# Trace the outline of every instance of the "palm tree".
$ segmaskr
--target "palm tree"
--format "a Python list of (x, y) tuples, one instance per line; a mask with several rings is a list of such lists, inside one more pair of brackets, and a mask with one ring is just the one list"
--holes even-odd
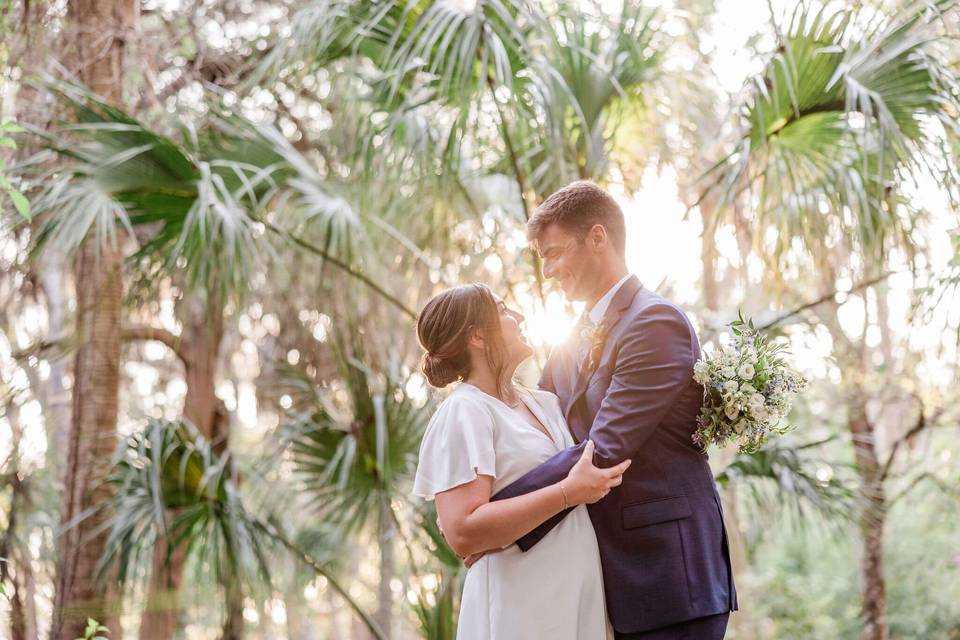
[[(371, 3), (323, 0), (306, 5), (295, 17), (295, 36), (274, 52), (264, 65), (265, 73), (292, 67), (311, 72), (323, 66), (342, 73), (356, 64), (369, 79), (371, 105), (383, 118), (370, 119), (359, 133), (365, 141), (395, 140), (399, 148), (424, 150), (410, 159), (422, 163), (424, 175), (434, 174), (442, 192), (466, 196), (463, 209), (478, 217), (484, 213), (482, 203), (470, 196), (471, 186), (501, 174), (513, 182), (508, 213), (514, 226), (526, 220), (539, 200), (561, 185), (578, 178), (604, 179), (614, 146), (614, 134), (625, 115), (651, 114), (653, 87), (661, 76), (663, 55), (669, 42), (659, 34), (659, 15), (636, 2), (625, 2), (621, 14), (610, 15), (563, 1), (548, 11), (543, 5), (523, 0), (481, 1), (473, 5), (434, 1)], [(370, 161), (361, 167), (366, 174), (379, 175), (394, 159), (370, 142)], [(532, 256), (533, 275), (540, 279), (536, 256)], [(366, 73), (372, 63), (376, 73)]]
[[(122, 251), (118, 238), (100, 233), (90, 236), (85, 232), (78, 239), (79, 248), (75, 276), (77, 296), (76, 331), (80, 344), (75, 357), (72, 419), (61, 515), (62, 533), (59, 542), (55, 611), (50, 637), (54, 640), (81, 636), (87, 616), (104, 622), (118, 635), (116, 612), (109, 608), (109, 591), (94, 581), (95, 566), (106, 542), (102, 524), (108, 517), (106, 513), (90, 518), (82, 518), (85, 512), (108, 497), (105, 483), (106, 463), (113, 448), (116, 429), (120, 362), (123, 282), (121, 269)], [(68, 5), (69, 27), (74, 38), (72, 51), (79, 63), (78, 76), (96, 93), (112, 104), (121, 104), (125, 38), (118, 35), (131, 33), (136, 26), (136, 6), (128, 0), (73, 0)], [(104, 27), (109, 35), (105, 41), (101, 39)]]
[[(738, 121), (740, 133), (730, 152), (707, 174), (705, 194), (719, 191), (725, 203), (739, 202), (753, 212), (754, 248), (770, 267), (765, 272), (776, 288), (802, 272), (813, 274), (822, 292), (835, 290), (838, 276), (847, 276), (854, 282), (874, 278), (890, 267), (892, 257), (917, 255), (913, 234), (922, 216), (906, 196), (905, 186), (939, 166), (956, 167), (956, 158), (937, 142), (943, 131), (954, 132), (959, 108), (956, 76), (944, 62), (943, 14), (956, 11), (956, 2), (912, 3), (892, 14), (853, 9), (833, 11), (825, 5), (798, 6), (785, 30), (776, 25), (779, 46), (761, 74), (748, 83)], [(887, 638), (883, 533), (887, 503), (883, 485), (889, 465), (881, 462), (874, 426), (865, 407), (869, 396), (861, 371), (868, 367), (863, 344), (852, 343), (833, 318), (821, 317), (850, 366), (843, 372), (848, 398), (848, 427), (852, 438), (861, 495), (859, 527), (863, 545), (861, 561), (864, 639)]]
[[(432, 515), (400, 497), (423, 419), (403, 390), (412, 369), (411, 328), (398, 320), (436, 287), (437, 258), (461, 253), (451, 230), (464, 221), (479, 222), (486, 212), (469, 181), (503, 172), (517, 185), (511, 197), (524, 199), (514, 216), (514, 225), (539, 195), (574, 177), (602, 178), (619, 151), (611, 136), (629, 111), (647, 107), (664, 45), (657, 35), (657, 17), (629, 2), (622, 15), (588, 17), (619, 37), (606, 39), (583, 27), (569, 6), (535, 30), (519, 2), (506, 13), (496, 13), (496, 3), (480, 3), (481, 15), (436, 3), (413, 4), (398, 15), (400, 4), (386, 3), (384, 15), (370, 15), (367, 3), (347, 3), (348, 12), (319, 13), (316, 22), (330, 32), (317, 64), (342, 66), (345, 97), (337, 122), (348, 125), (319, 142), (295, 147), (272, 128), (256, 127), (235, 116), (217, 115), (174, 138), (158, 134), (126, 114), (73, 87), (54, 87), (82, 122), (49, 143), (74, 163), (57, 166), (65, 181), (50, 182), (40, 212), (50, 217), (42, 238), (53, 246), (68, 246), (77, 236), (76, 217), (53, 212), (75, 212), (94, 200), (144, 242), (134, 267), (149, 263), (148, 277), (178, 277), (189, 291), (229, 299), (248, 288), (254, 266), (276, 265), (276, 255), (291, 245), (321, 259), (320, 286), (311, 294), (337, 313), (355, 310), (353, 330), (364, 329), (365, 350), (341, 335), (330, 376), (306, 374), (299, 386), (307, 396), (293, 404), (300, 414), (287, 428), (300, 472), (299, 496), (315, 500), (321, 514), (343, 505), (337, 526), (383, 540), (381, 587), (393, 571), (440, 575), (435, 607), (423, 593), (415, 608), (425, 634), (439, 638), (452, 635), (457, 563), (432, 529)], [(167, 540), (179, 511), (162, 500), (149, 525), (155, 542)], [(325, 409), (329, 398), (315, 387), (326, 379), (347, 390), (346, 419)], [(335, 575), (311, 554), (300, 554), (300, 537), (275, 530), (280, 544), (313, 567)], [(468, 55), (449, 44), (474, 34), (498, 57), (483, 64), (483, 46)], [(149, 327), (130, 327), (182, 351), (192, 332), (170, 337)], [(130, 576), (133, 562), (149, 566), (145, 555), (115, 552)], [(435, 550), (438, 558), (418, 556), (416, 540)], [(358, 69), (372, 60), (378, 66), (372, 80)], [(195, 549), (184, 542), (155, 555), (160, 560), (171, 549)], [(187, 417), (202, 429), (204, 418), (187, 410)], [(118, 549), (137, 541), (117, 534)], [(358, 145), (343, 144), (339, 137), (356, 137)]]
[[(115, 489), (111, 508), (113, 514), (107, 547), (99, 565), (100, 572), (118, 566), (117, 578), (122, 586), (135, 578), (137, 568), (151, 564), (155, 543), (164, 538), (180, 541), (194, 566), (211, 566), (219, 584), (253, 584), (271, 579), (272, 556), (279, 549), (293, 553), (296, 558), (327, 579), (331, 585), (361, 618), (378, 640), (386, 637), (323, 564), (298, 546), (275, 522), (275, 518), (266, 506), (260, 505), (261, 516), (252, 511), (233, 478), (238, 470), (228, 454), (221, 455), (189, 424), (150, 419), (143, 431), (131, 435), (115, 459), (109, 481)], [(241, 633), (242, 629), (224, 628), (224, 636)], [(225, 592), (226, 607), (229, 613), (231, 590)]]
[[(306, 160), (274, 131), (255, 127), (238, 118), (215, 119), (202, 137), (188, 138), (189, 148), (151, 131), (131, 117), (72, 85), (54, 84), (50, 87), (81, 121), (60, 135), (47, 136), (48, 145), (74, 162), (56, 165), (62, 179), (47, 181), (48, 187), (38, 199), (38, 210), (44, 223), (38, 240), (42, 251), (70, 248), (82, 234), (76, 213), (98, 196), (109, 222), (125, 225), (145, 242), (132, 261), (149, 282), (163, 276), (180, 278), (191, 295), (236, 302), (243, 298), (251, 269), (274, 250), (259, 237), (267, 229), (275, 239), (302, 247), (336, 266), (341, 278), (329, 285), (331, 291), (355, 281), (375, 299), (386, 299), (403, 310), (402, 303), (360, 271), (354, 253), (365, 237), (355, 209), (342, 199), (325, 195), (325, 185)], [(212, 391), (212, 373), (222, 322), (208, 303), (200, 310), (196, 327), (188, 327), (178, 336), (152, 326), (130, 326), (123, 332), (127, 340), (160, 340), (183, 360), (189, 388), (183, 414), (221, 454), (223, 433)], [(177, 588), (189, 555), (190, 544), (161, 527), (147, 550), (156, 547), (148, 604), (163, 604), (163, 611), (146, 613), (142, 634), (167, 633), (176, 628)], [(409, 242), (389, 223), (396, 210), (385, 206), (383, 216), (363, 215), (376, 230), (387, 230), (386, 242), (404, 248)], [(141, 560), (137, 555), (124, 552), (113, 555), (123, 561), (125, 576), (133, 572), (127, 562)], [(379, 520), (383, 536), (389, 536), (394, 523), (385, 510)], [(267, 202), (285, 215), (276, 222), (265, 215)], [(304, 238), (322, 231), (316, 244)], [(420, 194), (405, 197), (413, 203)], [(374, 258), (383, 252), (369, 251)]]

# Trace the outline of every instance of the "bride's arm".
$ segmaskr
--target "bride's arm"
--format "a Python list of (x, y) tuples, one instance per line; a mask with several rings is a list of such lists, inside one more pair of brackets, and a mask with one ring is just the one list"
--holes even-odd
[(505, 547), (568, 507), (596, 502), (622, 481), (622, 474), (630, 464), (628, 460), (608, 469), (599, 469), (592, 464), (593, 446), (591, 441), (584, 449), (582, 456), (564, 480), (520, 496), (490, 503), (493, 481), (490, 475), (480, 475), (474, 480), (435, 495), (437, 513), (444, 536), (454, 551), (462, 557), (486, 550)]

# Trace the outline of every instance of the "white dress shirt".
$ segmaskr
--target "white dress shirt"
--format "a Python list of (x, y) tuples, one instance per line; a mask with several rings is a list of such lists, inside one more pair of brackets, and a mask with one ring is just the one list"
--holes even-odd
[(589, 312), (588, 317), (591, 323), (595, 325), (601, 321), (610, 305), (614, 296), (621, 287), (633, 274), (628, 274), (611, 287), (597, 302)]

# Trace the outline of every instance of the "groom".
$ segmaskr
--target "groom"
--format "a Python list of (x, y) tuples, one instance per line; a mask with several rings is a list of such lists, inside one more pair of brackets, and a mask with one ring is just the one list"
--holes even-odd
[[(684, 312), (671, 302), (643, 287), (636, 277), (628, 273), (625, 262), (625, 226), (623, 212), (607, 192), (591, 182), (579, 181), (562, 188), (542, 203), (528, 223), (528, 237), (542, 258), (544, 277), (557, 280), (568, 300), (586, 302), (586, 310), (571, 340), (551, 353), (539, 384), (558, 395), (577, 446), (564, 450), (492, 497), (496, 500), (522, 495), (564, 479), (577, 460), (587, 439), (596, 443), (596, 465), (607, 468), (629, 458), (634, 461), (620, 485), (601, 501), (588, 507), (599, 543), (609, 617), (619, 640), (723, 639), (729, 614), (737, 605), (720, 502), (707, 457), (692, 441), (704, 389), (693, 380), (693, 366), (700, 355), (698, 339)], [(516, 542), (527, 552), (565, 516), (562, 512)]]

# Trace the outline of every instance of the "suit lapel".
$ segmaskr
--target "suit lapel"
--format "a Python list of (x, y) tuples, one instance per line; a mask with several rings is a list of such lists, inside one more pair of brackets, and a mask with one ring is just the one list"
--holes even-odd
[[(602, 321), (607, 327), (607, 340), (626, 310), (630, 307), (635, 296), (642, 286), (637, 276), (631, 276), (620, 288), (615, 295), (603, 317)], [(570, 421), (570, 411), (585, 391), (589, 382), (599, 365), (592, 370), (585, 367), (578, 367), (576, 350), (572, 349), (572, 368), (576, 376), (576, 381), (573, 385), (573, 389), (564, 406), (564, 413), (569, 425)], [(570, 357), (570, 349), (566, 355)], [(589, 359), (589, 355), (585, 360), (585, 364)]]

